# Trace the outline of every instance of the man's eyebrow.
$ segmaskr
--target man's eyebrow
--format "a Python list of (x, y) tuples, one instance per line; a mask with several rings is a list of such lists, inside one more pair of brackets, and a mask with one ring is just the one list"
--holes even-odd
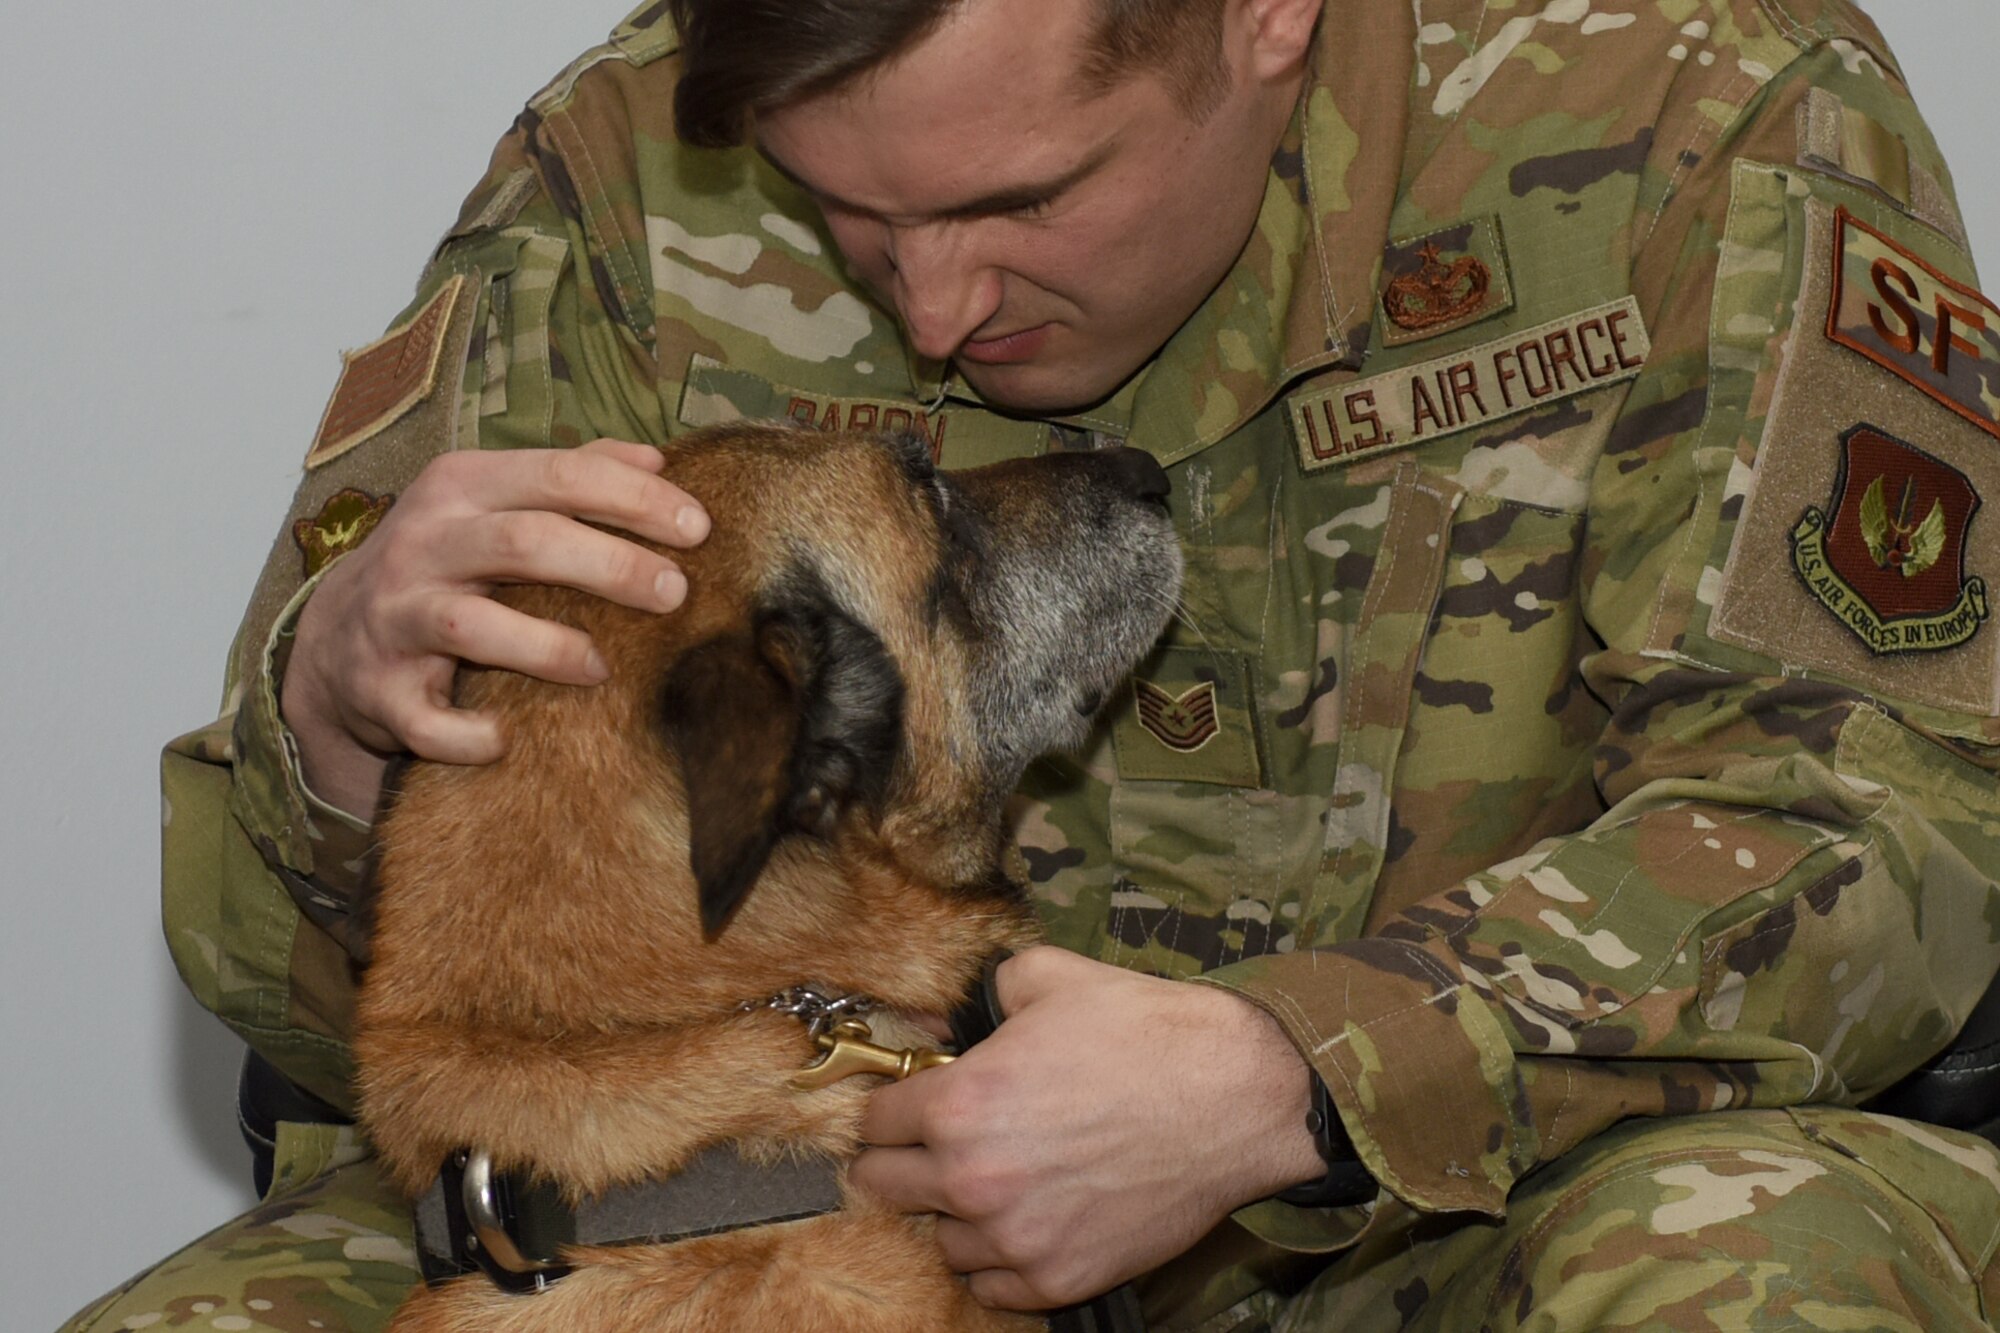
[[(1008, 186), (971, 199), (931, 211), (927, 216), (939, 220), (955, 220), (1006, 213), (1038, 206), (1057, 197), (1099, 169), (1112, 156), (1114, 144), (1107, 142), (1100, 145), (1076, 165), (1050, 179)], [(757, 147), (760, 154), (780, 175), (825, 205), (849, 212), (868, 213), (872, 211), (815, 186), (790, 167), (761, 142)]]

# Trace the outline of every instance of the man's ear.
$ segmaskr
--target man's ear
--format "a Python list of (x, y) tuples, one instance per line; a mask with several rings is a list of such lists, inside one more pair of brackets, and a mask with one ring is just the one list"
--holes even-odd
[(900, 743), (903, 689), (900, 676), (877, 635), (835, 608), (815, 582), (761, 614), (751, 632), (722, 636), (697, 646), (678, 659), (662, 686), (660, 721), (680, 761), (687, 795), (691, 855), (704, 933), (711, 940), (720, 934), (761, 874), (778, 842), (796, 830), (828, 838), (851, 809), (878, 806)]
[(1270, 78), (1295, 70), (1307, 57), (1323, 7), (1323, 0), (1241, 0), (1240, 10), (1233, 6), (1230, 18), (1246, 22), (1254, 71), (1259, 77)]

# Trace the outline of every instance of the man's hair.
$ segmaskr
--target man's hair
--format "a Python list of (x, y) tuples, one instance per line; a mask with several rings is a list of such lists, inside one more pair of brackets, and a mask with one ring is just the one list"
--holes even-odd
[[(936, 29), (965, 0), (667, 0), (681, 37), (682, 72), (675, 95), (676, 133), (687, 143), (704, 148), (740, 144), (752, 115), (839, 88), (912, 48)], [(1086, 0), (1097, 12), (1080, 71), (1085, 93), (1102, 93), (1141, 68), (1159, 74), (1184, 109), (1198, 118), (1212, 109), (1228, 86), (1220, 48), (1225, 0)]]

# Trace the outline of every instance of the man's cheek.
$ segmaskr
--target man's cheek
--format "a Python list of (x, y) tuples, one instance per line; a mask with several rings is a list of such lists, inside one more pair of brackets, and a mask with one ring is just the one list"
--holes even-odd
[(886, 230), (877, 224), (828, 211), (824, 216), (830, 233), (851, 274), (879, 297), (887, 292), (893, 272), (886, 243)]

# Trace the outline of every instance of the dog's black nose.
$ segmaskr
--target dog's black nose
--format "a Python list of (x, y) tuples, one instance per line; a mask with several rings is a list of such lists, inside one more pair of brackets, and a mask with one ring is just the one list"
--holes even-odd
[(1123, 487), (1135, 498), (1164, 506), (1171, 491), (1171, 484), (1165, 471), (1152, 455), (1140, 449), (1122, 446), (1103, 451), (1099, 456), (1108, 464)]

